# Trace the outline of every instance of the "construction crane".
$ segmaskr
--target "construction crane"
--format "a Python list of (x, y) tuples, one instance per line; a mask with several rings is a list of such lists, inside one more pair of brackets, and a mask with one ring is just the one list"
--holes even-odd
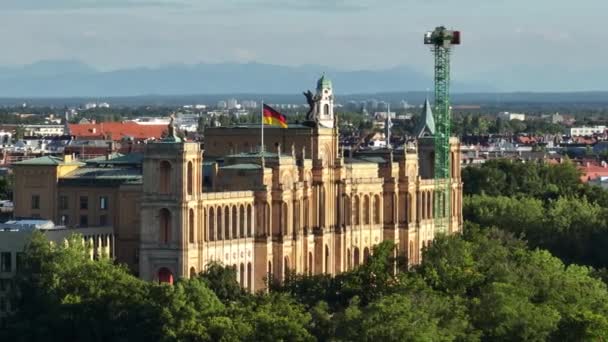
[(436, 126), (434, 140), (435, 153), (434, 168), (435, 189), (433, 199), (433, 214), (436, 232), (447, 232), (450, 225), (451, 210), (450, 212), (451, 196), (450, 154), (451, 118), (450, 95), (450, 55), (453, 45), (460, 45), (460, 31), (449, 30), (444, 27), (437, 27), (434, 31), (425, 33), (424, 44), (431, 45), (431, 50), (434, 55), (435, 62), (434, 69), (434, 93), (435, 97), (434, 120)]

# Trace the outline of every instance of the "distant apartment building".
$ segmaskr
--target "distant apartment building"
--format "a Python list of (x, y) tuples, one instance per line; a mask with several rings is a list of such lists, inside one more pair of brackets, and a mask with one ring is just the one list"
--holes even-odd
[(65, 134), (65, 125), (23, 125), (24, 132), (24, 136), (37, 137), (60, 136)]
[(498, 114), (498, 118), (508, 121), (514, 120), (525, 121), (525, 114), (519, 113), (502, 112)]
[(91, 258), (96, 258), (103, 255), (114, 258), (114, 235), (112, 226), (108, 225), (104, 226), (81, 228), (67, 228), (63, 226), (56, 226), (51, 220), (31, 219), (9, 221), (0, 225), (0, 331), (5, 327), (8, 314), (15, 310), (16, 304), (11, 299), (11, 290), (14, 285), (12, 280), (22, 264), (22, 258), (25, 246), (33, 232), (37, 230), (43, 232), (48, 239), (56, 244), (65, 241), (72, 234), (80, 234), (85, 243), (90, 243), (91, 249)]
[(606, 126), (602, 125), (598, 125), (596, 126), (592, 126), (588, 127), (586, 126), (578, 127), (574, 127), (568, 128), (565, 130), (565, 134), (572, 137), (577, 136), (590, 136), (598, 134), (603, 134), (606, 130)]

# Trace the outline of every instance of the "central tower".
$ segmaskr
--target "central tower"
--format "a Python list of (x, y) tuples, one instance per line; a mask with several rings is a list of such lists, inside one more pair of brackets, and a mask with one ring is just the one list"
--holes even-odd
[(323, 127), (328, 128), (334, 128), (334, 100), (332, 83), (330, 79), (323, 75), (317, 82), (316, 96), (319, 100), (318, 104), (316, 107), (316, 116), (319, 120), (319, 124)]

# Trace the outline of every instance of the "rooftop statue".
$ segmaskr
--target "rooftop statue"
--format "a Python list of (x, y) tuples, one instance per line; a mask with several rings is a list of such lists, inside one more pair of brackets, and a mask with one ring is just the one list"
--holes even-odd
[(306, 115), (306, 120), (309, 121), (314, 122), (318, 122), (317, 110), (316, 110), (321, 97), (320, 95), (313, 95), (313, 93), (309, 90), (305, 92), (303, 92), (303, 93), (307, 100), (308, 106), (309, 104), (309, 109)]

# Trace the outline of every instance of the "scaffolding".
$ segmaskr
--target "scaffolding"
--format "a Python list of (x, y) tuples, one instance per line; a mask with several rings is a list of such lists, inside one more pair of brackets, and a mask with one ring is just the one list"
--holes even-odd
[(450, 147), (451, 125), (450, 86), (450, 56), (452, 45), (460, 45), (460, 32), (448, 30), (444, 27), (437, 27), (434, 31), (426, 33), (424, 43), (431, 46), (431, 50), (434, 56), (434, 94), (435, 98), (434, 109), (435, 132), (434, 139), (434, 175), (435, 189), (433, 195), (433, 214), (436, 232), (445, 233), (449, 231), (451, 215), (451, 172)]

